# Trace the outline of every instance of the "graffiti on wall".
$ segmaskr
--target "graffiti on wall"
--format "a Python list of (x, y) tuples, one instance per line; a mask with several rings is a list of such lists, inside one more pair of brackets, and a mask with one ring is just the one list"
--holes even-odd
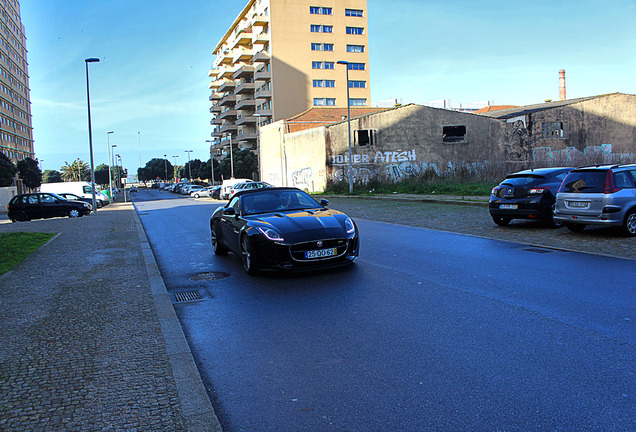
[[(387, 176), (393, 179), (402, 179), (419, 173), (422, 167), (417, 160), (415, 149), (408, 151), (390, 151), (382, 152), (378, 151), (373, 154), (352, 154), (352, 176), (355, 181), (367, 182), (372, 178), (381, 175)], [(349, 154), (343, 154), (330, 156), (329, 164), (332, 169), (332, 179), (336, 181), (348, 180), (349, 164)], [(429, 164), (425, 164), (424, 169), (427, 169)]]
[(582, 164), (586, 162), (593, 162), (612, 163), (624, 160), (628, 161), (634, 159), (636, 154), (630, 153), (614, 153), (612, 144), (604, 144), (597, 146), (588, 146), (582, 152), (574, 147), (568, 147), (562, 150), (553, 150), (549, 147), (538, 147), (533, 150), (533, 157), (535, 161), (553, 161), (574, 164)]
[(292, 172), (291, 176), (292, 180), (292, 186), (302, 189), (304, 188), (308, 188), (311, 186), (312, 172), (312, 167), (307, 167), (296, 171)]

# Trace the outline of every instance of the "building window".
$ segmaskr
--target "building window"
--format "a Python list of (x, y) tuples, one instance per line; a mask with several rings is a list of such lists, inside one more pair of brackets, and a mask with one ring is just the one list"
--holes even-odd
[(314, 106), (335, 106), (336, 102), (335, 98), (314, 98), (313, 103), (314, 101)]
[(348, 84), (349, 88), (366, 88), (366, 81), (349, 81)]
[(335, 63), (333, 62), (329, 62), (313, 61), (312, 64), (312, 69), (331, 69), (331, 70), (335, 69)]
[(313, 80), (313, 87), (320, 87), (331, 88), (335, 87), (335, 80)]
[(324, 69), (329, 69), (333, 70), (335, 67), (335, 62), (324, 62)]
[(346, 27), (346, 34), (355, 35), (363, 35), (364, 33), (364, 29), (360, 27)]
[(366, 68), (365, 63), (348, 63), (347, 68), (350, 70), (365, 70)]
[(333, 44), (311, 43), (311, 50), (314, 51), (334, 51), (334, 44)]
[(569, 137), (568, 132), (568, 122), (547, 122), (542, 124), (542, 135), (543, 139), (565, 139)]
[(347, 45), (347, 52), (358, 53), (364, 53), (364, 46), (362, 45)]
[(466, 125), (455, 125), (453, 126), (443, 126), (443, 143), (453, 143), (464, 142), (466, 139)]
[(366, 106), (367, 104), (367, 100), (364, 98), (350, 98), (349, 101), (350, 105), (353, 106)]
[(327, 33), (333, 33), (333, 26), (319, 25), (313, 25), (313, 23), (310, 27), (310, 31), (312, 32)]
[(362, 10), (352, 9), (345, 9), (345, 14), (346, 16), (355, 17), (363, 17), (363, 12)]
[(377, 142), (377, 130), (373, 129), (367, 130), (355, 130), (355, 142), (358, 146), (362, 146), (375, 145)]
[(328, 15), (332, 15), (332, 8), (310, 6), (310, 14)]

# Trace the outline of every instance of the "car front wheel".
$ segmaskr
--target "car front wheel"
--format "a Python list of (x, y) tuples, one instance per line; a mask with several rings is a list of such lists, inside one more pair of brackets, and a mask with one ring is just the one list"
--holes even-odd
[(76, 218), (80, 216), (80, 211), (77, 209), (70, 209), (68, 212), (68, 217), (71, 218)]
[(624, 224), (623, 225), (623, 229), (626, 235), (632, 237), (636, 236), (636, 210), (631, 210), (627, 215), (625, 218)]
[(12, 222), (23, 222), (28, 220), (27, 216), (23, 213), (16, 213), (12, 218)]

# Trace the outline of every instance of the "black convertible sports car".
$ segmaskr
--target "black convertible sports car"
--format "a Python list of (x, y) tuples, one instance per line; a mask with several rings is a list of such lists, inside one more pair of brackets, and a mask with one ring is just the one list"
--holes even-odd
[(245, 271), (250, 275), (261, 269), (274, 269), (283, 270), (319, 268), (350, 264), (359, 256), (359, 241), (358, 230), (355, 222), (344, 213), (326, 208), (327, 200), (319, 202), (303, 191), (295, 188), (264, 188), (239, 191), (226, 205), (215, 210), (210, 221), (212, 247), (215, 254), (222, 255), (230, 251), (240, 255)]

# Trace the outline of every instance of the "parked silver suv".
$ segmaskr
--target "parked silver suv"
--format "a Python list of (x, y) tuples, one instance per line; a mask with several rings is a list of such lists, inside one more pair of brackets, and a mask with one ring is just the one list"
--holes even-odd
[(622, 227), (626, 235), (636, 236), (636, 163), (626, 165), (600, 165), (581, 167), (571, 171), (564, 180), (557, 194), (554, 212), (554, 220), (563, 222), (571, 231), (581, 231), (588, 225), (613, 226)]

